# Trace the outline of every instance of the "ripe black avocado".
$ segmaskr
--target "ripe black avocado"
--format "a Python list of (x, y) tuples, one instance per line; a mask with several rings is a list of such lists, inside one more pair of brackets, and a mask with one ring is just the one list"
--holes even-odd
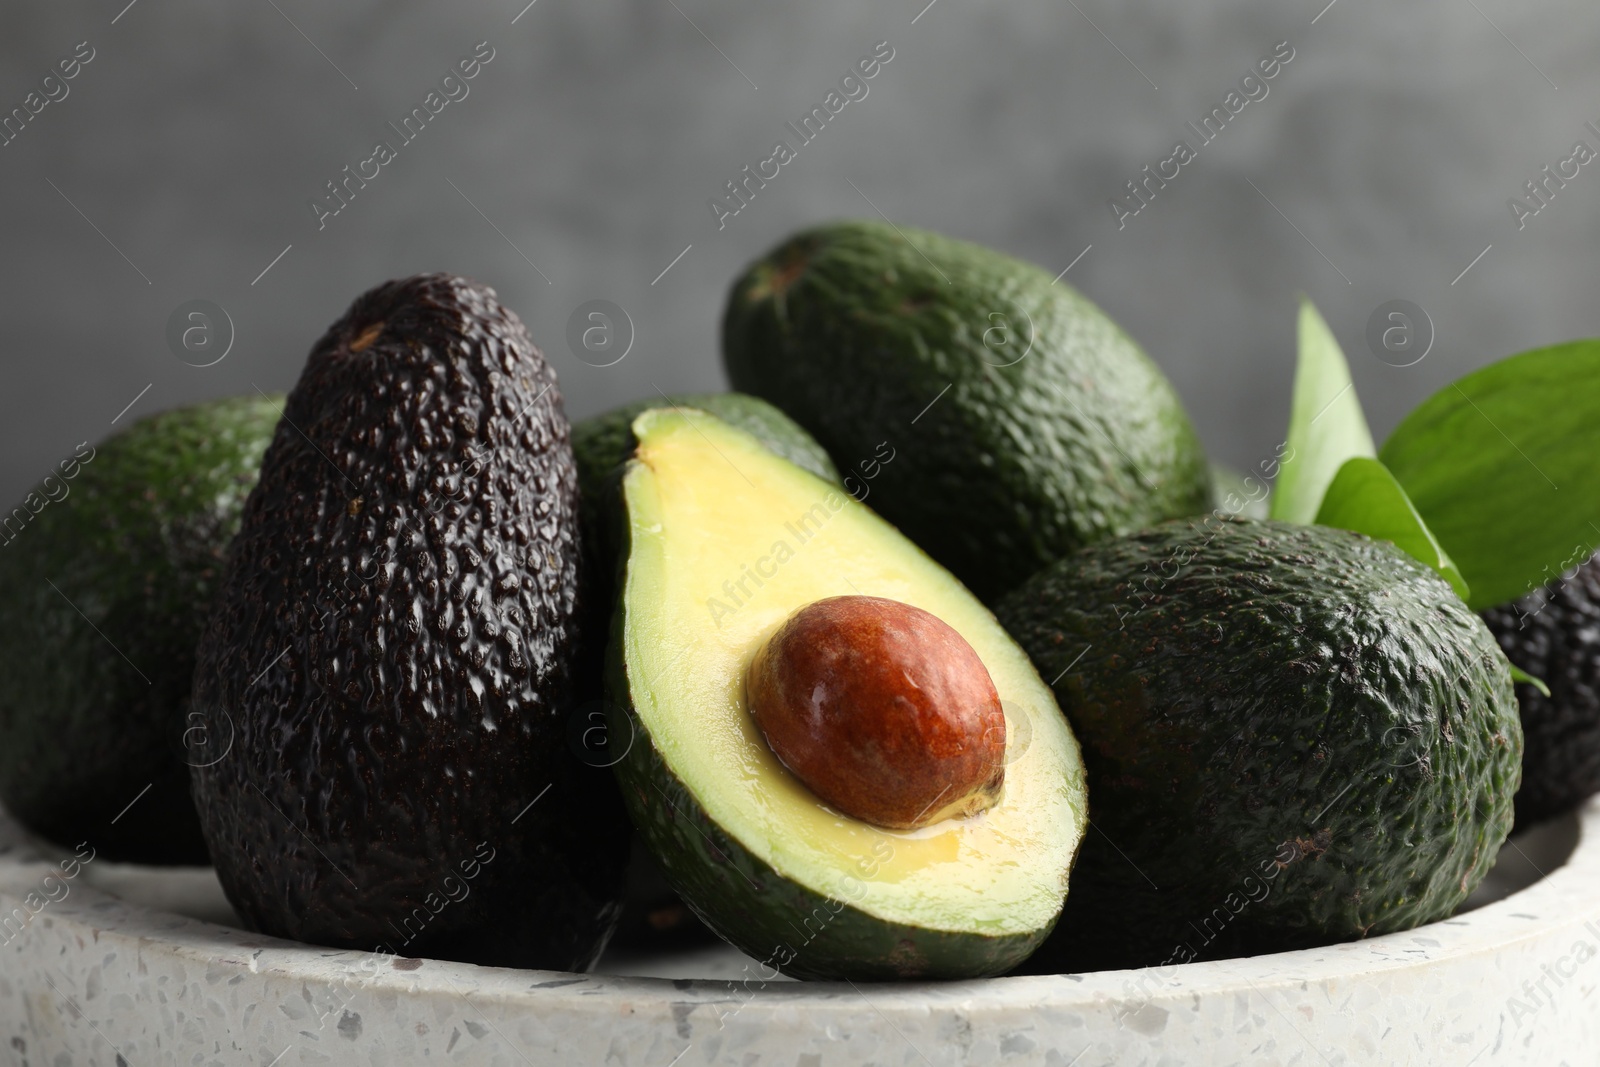
[(499, 965), (583, 970), (594, 962), (614, 926), (630, 835), (614, 786), (576, 759), (566, 744), (581, 598), (577, 476), (556, 378), (518, 320), (485, 286), (435, 273), (386, 283), (360, 297), (314, 346), (249, 498), (217, 604), (199, 647), (192, 707), (227, 750), (193, 773), (193, 793), (222, 885), (242, 918), (259, 931), (321, 944)]
[(1406, 929), (1451, 915), (1484, 876), (1510, 828), (1523, 748), (1510, 672), (1488, 629), (1437, 574), (1387, 543), (1332, 528), (1215, 518), (1176, 521), (1074, 553), (1006, 598), (996, 612), (1052, 686), (1085, 752), (1092, 820), (1060, 923), (1028, 968), (1037, 972), (1160, 965), (1305, 947)]
[(278, 420), (281, 399), (249, 395), (151, 414), (95, 447), (85, 443), (32, 493), (18, 510), (34, 516), (17, 525), (11, 512), (0, 531), (0, 649), (0, 796), (9, 811), (37, 833), (69, 847), (85, 840), (106, 859), (153, 864), (204, 864), (207, 853), (189, 791), (189, 763), (206, 758), (204, 738), (184, 721), (194, 669), (194, 651), (246, 499)]
[(1600, 791), (1600, 557), (1593, 557), (1562, 577), (1516, 601), (1484, 612), (1483, 617), (1510, 660), (1523, 670), (1545, 682), (1551, 693), (1547, 698), (1530, 684), (1517, 683), (1516, 690), (1525, 737), (1522, 785), (1515, 799), (1518, 826), (1559, 815)]

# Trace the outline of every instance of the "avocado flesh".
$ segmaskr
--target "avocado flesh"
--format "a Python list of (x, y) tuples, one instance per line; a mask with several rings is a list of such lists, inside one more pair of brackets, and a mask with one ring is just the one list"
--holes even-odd
[[(614, 535), (619, 523), (614, 513), (619, 504), (614, 475), (633, 452), (632, 422), (637, 415), (652, 407), (679, 407), (703, 410), (754, 436), (771, 451), (832, 482), (840, 482), (839, 473), (822, 447), (781, 410), (755, 396), (733, 392), (657, 396), (628, 403), (572, 424), (572, 445), (578, 472), (589, 583), (584, 631), (586, 635), (606, 635), (614, 605), (618, 550)], [(664, 883), (654, 861), (646, 852), (647, 865), (637, 857), (631, 866), (625, 913), (615, 939), (617, 947), (648, 950), (652, 945), (669, 948), (713, 938)], [(601, 697), (605, 640), (587, 640), (580, 671), (580, 688), (585, 699)]]
[(760, 398), (736, 392), (659, 396), (632, 402), (576, 422), (572, 428), (572, 441), (585, 508), (598, 503), (607, 495), (608, 480), (617, 467), (630, 457), (634, 444), (631, 425), (637, 415), (654, 407), (681, 407), (702, 410), (756, 437), (766, 448), (827, 480), (839, 482), (839, 474), (829, 456), (811, 436), (778, 408)]
[(1510, 828), (1523, 744), (1509, 671), (1488, 630), (1438, 575), (1388, 544), (1328, 527), (1214, 519), (1172, 522), (1077, 553), (1029, 582), (999, 605), (999, 616), (1054, 687), (1085, 753), (1095, 822), (1073, 875), (1073, 891), (1053, 939), (1028, 964), (1029, 970), (1079, 970), (1158, 965), (1306, 947), (1412, 928), (1450, 915), (1483, 878)]
[(1545, 682), (1551, 694), (1547, 697), (1530, 684), (1520, 683), (1515, 687), (1526, 741), (1523, 762), (1522, 784), (1515, 801), (1518, 827), (1559, 815), (1600, 791), (1600, 557), (1593, 557), (1562, 577), (1516, 601), (1484, 612), (1483, 617), (1509, 659), (1520, 668)]
[(872, 459), (886, 443), (894, 458), (871, 483), (870, 504), (989, 603), (1069, 551), (1170, 518), (1201, 513), (1209, 504), (1209, 475), (1202, 447), (1174, 389), (1156, 365), (1094, 304), (1042, 269), (990, 249), (920, 230), (868, 221), (832, 224), (795, 235), (748, 268), (732, 287), (722, 326), (723, 357), (733, 388), (763, 397), (789, 413), (845, 470)]
[[(709, 926), (746, 953), (794, 977), (868, 979), (969, 977), (1001, 973), (1025, 958), (1050, 930), (1060, 909), (1087, 810), (1078, 746), (1047, 689), (1023, 654), (975, 597), (884, 521), (836, 487), (774, 455), (749, 436), (699, 411), (652, 410), (634, 420), (637, 451), (622, 478), (629, 545), (610, 655), (615, 737), (634, 739), (617, 770), (631, 814), (676, 889)], [(898, 600), (930, 611), (962, 634), (986, 665), (1007, 712), (1009, 758), (1002, 797), (988, 812), (910, 832), (887, 831), (829, 810), (777, 761), (754, 725), (745, 704), (743, 675), (758, 646), (795, 610), (820, 598), (856, 592)]]
[(198, 640), (246, 499), (278, 419), (280, 399), (251, 396), (217, 401), (146, 416), (99, 445), (80, 448), (68, 479), (56, 474), (53, 500), (42, 484), (33, 495), (47, 501), (0, 550), (0, 800), (29, 829), (70, 848), (86, 840), (100, 855), (113, 860), (157, 864), (204, 864), (208, 856), (189, 789), (189, 763), (207, 758), (204, 741), (185, 720)]
[(253, 930), (318, 944), (492, 965), (582, 970), (593, 964), (614, 927), (630, 835), (612, 775), (581, 764), (568, 746), (581, 596), (577, 477), (555, 376), (517, 318), (485, 286), (439, 273), (389, 282), (362, 295), (313, 347), (249, 498), (214, 610), (198, 648), (192, 706), (211, 735), (234, 738), (225, 755), (193, 770), (193, 792), (219, 879), (239, 915)]

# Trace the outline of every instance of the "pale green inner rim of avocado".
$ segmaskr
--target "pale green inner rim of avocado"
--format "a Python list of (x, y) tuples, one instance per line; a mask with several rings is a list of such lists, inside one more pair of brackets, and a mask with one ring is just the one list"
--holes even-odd
[[(625, 667), (637, 714), (662, 759), (719, 826), (786, 879), (884, 920), (937, 930), (998, 936), (1037, 931), (1057, 915), (1087, 813), (1080, 752), (1051, 694), (1023, 653), (971, 593), (869, 508), (809, 473), (771, 454), (746, 434), (696, 410), (647, 411), (633, 423), (640, 445), (623, 481), (633, 541), (625, 578)], [(824, 597), (857, 593), (892, 598), (930, 611), (960, 632), (983, 660), (1007, 709), (1009, 760), (999, 803), (982, 814), (907, 832), (888, 831), (831, 811), (776, 760), (746, 710), (742, 684), (749, 659), (765, 639), (797, 608)]]

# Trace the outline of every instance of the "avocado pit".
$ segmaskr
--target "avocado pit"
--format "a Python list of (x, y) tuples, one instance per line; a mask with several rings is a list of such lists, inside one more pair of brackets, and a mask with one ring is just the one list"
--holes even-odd
[(957, 631), (927, 611), (887, 598), (842, 595), (813, 602), (793, 614), (756, 653), (746, 677), (746, 695), (752, 717), (777, 758), (818, 797), (841, 813), (885, 828), (907, 830), (984, 810), (996, 803), (1003, 785), (1006, 725), (998, 693), (980, 657)]

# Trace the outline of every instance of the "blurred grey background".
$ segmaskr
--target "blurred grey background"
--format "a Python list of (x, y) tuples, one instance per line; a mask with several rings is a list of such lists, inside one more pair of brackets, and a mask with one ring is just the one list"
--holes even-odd
[[(359, 292), (388, 277), (443, 268), (493, 284), (556, 365), (571, 417), (654, 392), (721, 387), (716, 334), (726, 287), (742, 266), (795, 228), (834, 217), (876, 214), (993, 245), (1066, 275), (1140, 340), (1176, 383), (1213, 455), (1243, 467), (1269, 455), (1282, 436), (1292, 372), (1296, 294), (1312, 296), (1344, 344), (1377, 437), (1425, 395), (1475, 366), (1527, 347), (1600, 332), (1593, 266), (1600, 251), (1600, 166), (1586, 166), (1520, 229), (1507, 201), (1584, 139), (1598, 150), (1600, 9), (1570, 0), (1455, 0), (1387, 5), (1365, 0), (1070, 0), (716, 3), (709, 0), (515, 0), (491, 3), (99, 0), (6, 7), (0, 14), (0, 114), (18, 107), (81, 41), (94, 55), (0, 152), (0, 495), (10, 502), (62, 457), (149, 412), (204, 398), (293, 385), (311, 343)], [(706, 203), (746, 164), (753, 165), (880, 40), (895, 54), (868, 87), (723, 229)], [(486, 40), (494, 58), (338, 215), (319, 222), (309, 204), (346, 165), (357, 166), (458, 62)], [(1395, 298), (1419, 304), (1437, 329), (1428, 357), (1403, 369), (1378, 360), (1364, 339), (1372, 310)], [(168, 316), (193, 298), (221, 305), (236, 330), (228, 356), (209, 368), (186, 365), (168, 348)], [(625, 308), (637, 336), (625, 360), (602, 369), (577, 359), (566, 338), (575, 309), (600, 298)], [(1295, 57), (1207, 146), (1189, 131), (1281, 40)], [(1107, 202), (1184, 138), (1199, 156), (1120, 230)]]

